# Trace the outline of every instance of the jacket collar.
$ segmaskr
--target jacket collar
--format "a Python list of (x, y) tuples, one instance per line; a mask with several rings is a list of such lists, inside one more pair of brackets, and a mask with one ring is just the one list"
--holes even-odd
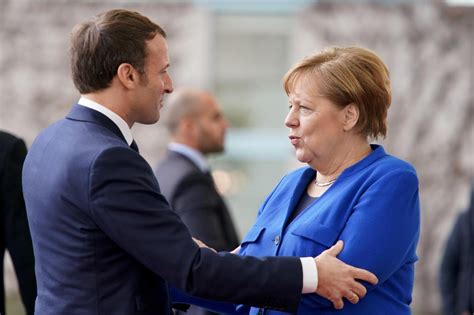
[(178, 153), (186, 157), (187, 158), (197, 167), (204, 173), (209, 171), (209, 166), (204, 155), (200, 152), (195, 149), (181, 143), (174, 142), (170, 142), (168, 146), (169, 151)]
[(388, 156), (387, 155), (384, 149), (381, 145), (373, 144), (371, 144), (372, 152), (367, 156), (361, 160), (347, 168), (343, 171), (339, 177), (339, 179), (340, 179), (351, 176), (351, 175), (356, 173), (372, 164), (376, 161), (383, 157)]
[(122, 133), (118, 127), (113, 121), (103, 114), (99, 112), (84, 106), (78, 105), (80, 104), (75, 104), (71, 109), (66, 118), (72, 120), (90, 122), (104, 127), (120, 138), (126, 143), (127, 143)]
[[(301, 174), (298, 179), (298, 183), (294, 187), (288, 207), (286, 215), (284, 227), (286, 228), (288, 220), (297, 205), (305, 192), (310, 181), (314, 179), (316, 174), (316, 171), (310, 167), (306, 167)], [(384, 149), (381, 145), (371, 144), (372, 152), (367, 156), (358, 162), (345, 169), (338, 178), (339, 182), (343, 178), (348, 177), (358, 172), (363, 169), (372, 164), (379, 159), (385, 157), (387, 155)], [(337, 180), (334, 185), (338, 184)]]

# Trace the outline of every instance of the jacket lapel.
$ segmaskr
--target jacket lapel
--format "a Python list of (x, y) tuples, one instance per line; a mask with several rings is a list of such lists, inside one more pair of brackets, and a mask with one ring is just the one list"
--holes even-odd
[(284, 228), (285, 229), (288, 223), (288, 221), (296, 207), (302, 196), (306, 191), (308, 184), (315, 176), (315, 171), (308, 167), (301, 175), (296, 186), (291, 194), (291, 198), (288, 207), (285, 219)]

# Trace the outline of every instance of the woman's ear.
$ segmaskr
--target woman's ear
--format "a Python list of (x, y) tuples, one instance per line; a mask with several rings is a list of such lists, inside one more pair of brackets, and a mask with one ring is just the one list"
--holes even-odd
[(355, 127), (359, 119), (359, 110), (358, 106), (354, 103), (349, 103), (351, 104), (346, 105), (344, 109), (343, 108), (344, 114), (344, 125), (343, 127), (344, 131), (349, 131)]
[(129, 89), (133, 89), (139, 82), (139, 74), (137, 70), (131, 65), (127, 63), (123, 63), (121, 64), (120, 64), (117, 70), (117, 77), (118, 79), (125, 88)]

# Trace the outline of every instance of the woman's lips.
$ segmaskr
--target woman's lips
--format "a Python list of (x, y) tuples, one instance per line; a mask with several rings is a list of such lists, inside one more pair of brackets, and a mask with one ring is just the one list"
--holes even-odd
[(289, 137), (291, 144), (295, 146), (296, 145), (301, 141), (301, 138), (293, 136), (289, 136)]

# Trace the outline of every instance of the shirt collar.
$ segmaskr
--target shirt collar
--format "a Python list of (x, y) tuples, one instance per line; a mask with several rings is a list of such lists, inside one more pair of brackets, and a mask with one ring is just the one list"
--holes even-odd
[(130, 129), (127, 123), (118, 115), (114, 112), (104, 106), (97, 103), (82, 96), (79, 100), (78, 104), (91, 109), (97, 111), (101, 113), (110, 119), (118, 127), (125, 139), (128, 145), (130, 146), (133, 140), (133, 137)]
[(202, 172), (206, 172), (209, 171), (209, 166), (204, 155), (200, 152), (199, 151), (184, 144), (174, 142), (170, 142), (168, 146), (168, 150), (179, 153), (183, 155), (192, 161)]

